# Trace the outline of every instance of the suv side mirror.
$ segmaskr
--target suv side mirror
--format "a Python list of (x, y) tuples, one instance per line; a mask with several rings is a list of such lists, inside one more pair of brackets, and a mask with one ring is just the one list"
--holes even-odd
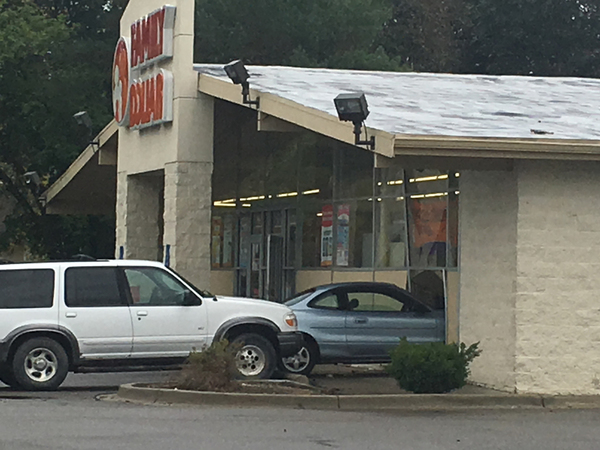
[(189, 291), (186, 291), (185, 296), (183, 303), (183, 306), (198, 306), (202, 304), (202, 300), (193, 293)]

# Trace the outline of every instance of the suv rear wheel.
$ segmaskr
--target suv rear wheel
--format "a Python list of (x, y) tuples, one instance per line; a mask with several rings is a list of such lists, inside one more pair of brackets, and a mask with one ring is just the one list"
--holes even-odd
[(240, 335), (233, 340), (233, 344), (239, 345), (240, 349), (236, 355), (236, 365), (241, 378), (248, 379), (267, 379), (271, 377), (277, 365), (277, 357), (276, 352), (271, 342), (266, 338), (260, 335), (252, 333), (248, 333)]
[(38, 390), (56, 390), (67, 376), (69, 364), (68, 357), (63, 347), (58, 342), (49, 338), (39, 337), (27, 340), (18, 347), (12, 359), (12, 368), (16, 384), (25, 390), (33, 391)]
[(7, 365), (3, 366), (0, 366), (0, 382), (1, 382), (10, 387), (11, 387), (15, 386), (15, 382), (14, 375), (13, 375), (11, 367)]

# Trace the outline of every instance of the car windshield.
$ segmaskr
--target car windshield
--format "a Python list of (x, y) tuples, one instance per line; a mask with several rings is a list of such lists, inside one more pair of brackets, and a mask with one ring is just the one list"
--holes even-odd
[(307, 298), (315, 292), (315, 289), (310, 289), (300, 293), (288, 300), (284, 302), (285, 305), (289, 307), (297, 304)]
[(214, 294), (210, 293), (209, 291), (200, 289), (197, 287), (183, 276), (168, 266), (167, 269), (181, 279), (199, 294), (203, 297), (207, 298), (214, 297)]

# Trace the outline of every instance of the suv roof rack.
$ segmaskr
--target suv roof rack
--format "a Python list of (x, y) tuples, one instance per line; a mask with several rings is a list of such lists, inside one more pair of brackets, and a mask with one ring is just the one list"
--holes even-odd
[(76, 254), (78, 255), (74, 255), (67, 261), (96, 261), (97, 259), (88, 255), (82, 254)]

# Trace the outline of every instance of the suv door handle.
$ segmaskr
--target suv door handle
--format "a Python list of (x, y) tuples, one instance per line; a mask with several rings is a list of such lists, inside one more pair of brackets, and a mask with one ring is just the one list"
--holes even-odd
[(137, 316), (147, 316), (148, 314), (148, 312), (146, 311), (138, 311), (137, 314)]
[(365, 324), (369, 321), (368, 320), (367, 318), (356, 318), (355, 321), (355, 323), (360, 324)]
[(68, 312), (64, 315), (68, 318), (73, 318), (77, 317), (77, 313), (73, 312)]

